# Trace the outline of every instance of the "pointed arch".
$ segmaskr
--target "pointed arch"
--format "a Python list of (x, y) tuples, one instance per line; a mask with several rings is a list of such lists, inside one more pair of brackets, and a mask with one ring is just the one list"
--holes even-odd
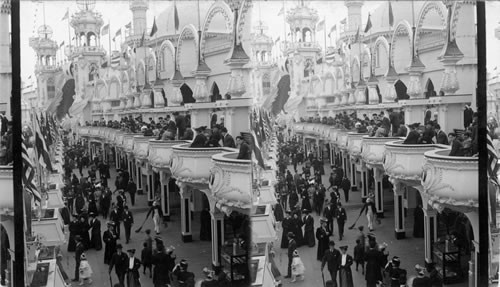
[[(413, 42), (412, 29), (408, 21), (404, 20), (401, 20), (397, 25), (393, 33), (391, 41), (391, 53), (392, 63), (398, 64), (397, 63), (395, 59), (396, 55), (397, 48), (401, 48), (397, 46), (397, 38), (401, 37), (406, 35), (408, 39), (409, 50), (407, 56), (404, 56), (405, 59), (408, 59), (408, 65), (410, 65), (412, 60), (412, 49), (411, 49)], [(397, 67), (395, 66), (394, 66), (397, 72), (401, 72), (402, 71), (398, 71)]]
[(425, 22), (426, 17), (429, 13), (430, 12), (434, 11), (440, 16), (441, 24), (445, 29), (446, 27), (446, 16), (447, 12), (443, 9), (443, 5), (442, 2), (438, 1), (426, 1), (424, 5), (422, 7), (419, 13), (416, 29), (414, 43), (415, 41), (415, 47), (419, 47), (418, 46), (420, 39), (420, 33), (423, 26)]
[(397, 100), (404, 100), (409, 99), (409, 95), (407, 93), (407, 86), (399, 79), (395, 82), (394, 86), (396, 91)]
[(352, 60), (351, 65), (351, 69), (352, 81), (357, 83), (358, 82), (360, 81), (360, 74), (359, 72), (361, 68), (360, 65), (360, 61), (357, 55)]
[[(389, 60), (391, 64), (392, 62), (392, 56), (390, 60), (388, 57), (389, 57), (390, 46), (389, 43), (385, 37), (381, 36), (380, 35), (375, 42), (375, 50), (374, 54), (375, 60), (375, 69), (380, 68), (383, 72), (384, 75), (387, 71), (389, 66)], [(387, 54), (387, 58), (382, 60), (380, 53), (380, 46), (384, 47)], [(387, 65), (383, 65), (380, 63), (386, 63), (386, 59), (387, 60)]]
[(336, 89), (337, 84), (336, 81), (337, 81), (335, 77), (332, 72), (328, 71), (325, 75), (323, 83), (324, 87), (323, 88), (324, 93), (328, 95), (328, 96), (332, 96), (334, 93)]
[(137, 62), (136, 74), (136, 78), (137, 86), (144, 86), (145, 82), (145, 72), (146, 72), (145, 68), (145, 64), (144, 59), (140, 59), (138, 63)]
[(223, 16), (225, 21), (226, 28), (229, 32), (233, 31), (234, 16), (232, 11), (225, 1), (217, 0), (209, 9), (205, 17), (203, 24), (203, 28), (201, 38), (201, 49), (202, 54), (205, 53), (206, 41), (206, 35), (208, 32), (211, 23), (215, 16), (219, 14)]
[(170, 40), (166, 40), (164, 41), (163, 41), (160, 47), (160, 55), (162, 58), (160, 62), (160, 72), (166, 72), (166, 78), (170, 79), (172, 78), (175, 71), (174, 62), (175, 64), (175, 48), (173, 44)]
[(210, 94), (211, 102), (216, 102), (218, 100), (222, 100), (222, 96), (220, 92), (219, 88), (216, 82), (214, 81), (212, 84), (210, 91)]
[(128, 94), (130, 91), (131, 86), (128, 73), (127, 71), (123, 71), (120, 73), (121, 85), (121, 91), (122, 95)]
[(193, 98), (193, 92), (192, 90), (187, 83), (184, 83), (180, 88), (184, 104), (193, 103), (197, 101)]
[(121, 82), (117, 75), (113, 75), (110, 79), (109, 81), (108, 90), (108, 99), (119, 99), (121, 95)]
[(435, 90), (434, 85), (431, 79), (432, 78), (428, 78), (427, 82), (426, 83), (425, 90), (424, 94), (426, 99), (430, 98), (431, 97), (436, 97), (437, 95)]
[[(197, 53), (199, 44), (198, 42), (197, 31), (194, 25), (193, 24), (189, 24), (185, 26), (184, 26), (178, 38), (177, 49), (177, 53), (176, 57), (177, 61), (177, 66), (180, 72), (181, 61), (180, 63), (180, 61), (182, 52), (183, 52), (183, 42), (188, 38), (193, 39), (194, 46), (196, 53), (196, 57), (198, 57)], [(196, 67), (196, 63), (195, 61), (193, 68), (193, 71)]]

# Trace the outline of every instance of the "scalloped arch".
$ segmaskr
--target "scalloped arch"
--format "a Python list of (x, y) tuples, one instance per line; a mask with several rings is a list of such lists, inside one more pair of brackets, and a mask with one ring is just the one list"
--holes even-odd
[(441, 23), (446, 29), (446, 18), (445, 14), (448, 14), (443, 9), (442, 3), (437, 1), (426, 1), (426, 2), (423, 6), (419, 14), (416, 29), (415, 38), (414, 43), (415, 41), (415, 47), (418, 47), (418, 44), (420, 40), (420, 31), (425, 21), (425, 18), (429, 12), (433, 11), (437, 12), (441, 19)]
[(111, 98), (111, 87), (114, 82), (118, 83), (118, 97), (119, 99), (121, 95), (121, 91), (122, 83), (118, 76), (115, 74), (110, 78), (108, 88), (108, 98)]
[[(379, 57), (378, 53), (378, 49), (379, 45), (383, 45), (386, 49), (387, 53), (388, 51), (389, 53), (390, 47), (389, 43), (385, 37), (381, 36), (380, 37), (379, 36), (375, 42), (375, 45), (376, 57)], [(391, 64), (393, 64), (393, 58), (391, 53), (390, 62), (391, 60)]]
[[(397, 48), (396, 43), (396, 37), (402, 32), (406, 32), (408, 38), (409, 46), (412, 47), (413, 39), (412, 34), (412, 30), (411, 26), (408, 21), (404, 20), (402, 20), (397, 24), (392, 36), (391, 41), (391, 58), (393, 58), (394, 57), (396, 48)], [(410, 48), (409, 62), (411, 63), (412, 58), (413, 58), (411, 54), (411, 50)]]
[(461, 1), (456, 1), (452, 10), (451, 30), (451, 37), (453, 40), (456, 36), (457, 25), (458, 23), (460, 11), (462, 7), (465, 4)]
[(226, 29), (232, 32), (233, 31), (234, 15), (227, 3), (221, 0), (217, 0), (209, 9), (204, 21), (202, 34), (201, 37), (201, 52), (204, 53), (205, 51), (205, 45), (206, 43), (205, 38), (205, 34), (207, 33), (211, 23), (213, 19), (217, 14), (221, 14), (225, 18), (226, 22)]
[(247, 14), (252, 12), (252, 8), (253, 2), (250, 0), (243, 0), (239, 9), (240, 13), (238, 17), (237, 26), (239, 39), (241, 42), (241, 37), (243, 30), (245, 24), (247, 24), (247, 21), (245, 21)]
[(194, 40), (194, 42), (193, 40), (196, 52), (197, 51), (199, 43), (197, 35), (197, 31), (194, 25), (193, 24), (189, 24), (185, 26), (184, 26), (179, 36), (177, 46), (177, 53), (176, 57), (177, 61), (177, 69), (179, 69), (180, 65), (180, 56), (182, 52), (182, 46), (184, 41), (183, 37), (187, 36), (187, 33), (191, 32)]

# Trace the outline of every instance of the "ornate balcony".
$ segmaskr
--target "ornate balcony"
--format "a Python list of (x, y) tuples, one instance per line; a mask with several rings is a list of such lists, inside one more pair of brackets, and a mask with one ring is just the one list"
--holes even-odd
[(65, 240), (64, 230), (64, 224), (61, 218), (58, 208), (42, 210), (42, 216), (38, 219), (33, 217), (32, 225), (32, 229), (33, 233), (40, 236), (40, 241), (43, 245), (48, 246), (58, 246), (64, 244)]
[(362, 145), (363, 136), (365, 136), (368, 134), (364, 133), (348, 132), (347, 135), (347, 148), (349, 153), (351, 157), (356, 158), (357, 158), (361, 157)]
[(363, 136), (362, 140), (361, 155), (364, 162), (371, 168), (376, 167), (383, 168), (383, 161), (385, 149), (385, 143), (395, 141), (401, 140), (403, 138), (393, 137), (377, 137)]
[(348, 146), (347, 147), (348, 133), (350, 131), (346, 130), (340, 130), (337, 134), (337, 141), (336, 139), (337, 144), (340, 149), (347, 150)]
[(425, 192), (428, 196), (429, 201), (437, 211), (441, 211), (446, 207), (463, 212), (470, 211), (471, 208), (478, 209), (478, 157), (460, 157), (448, 156), (450, 150), (443, 150), (439, 149), (425, 152), (423, 169), (421, 183)]
[(223, 206), (231, 208), (234, 207), (242, 209), (250, 209), (252, 205), (252, 187), (251, 164), (251, 160), (245, 160), (237, 159), (238, 152), (228, 152), (212, 155), (212, 162), (213, 166), (210, 171), (210, 178), (209, 185), (212, 195), (216, 200), (218, 206)]
[(134, 137), (140, 135), (140, 134), (129, 133), (125, 133), (124, 135), (123, 142), (123, 147), (125, 151), (126, 152), (131, 154), (134, 153)]
[(171, 170), (172, 174), (177, 180), (189, 183), (208, 185), (209, 183), (210, 172), (214, 165), (214, 161), (212, 161), (212, 156), (219, 153), (225, 152), (236, 151), (236, 149), (219, 147), (211, 148), (210, 147), (204, 148), (191, 148), (189, 143), (174, 146), (172, 147), (173, 153), (171, 164)]
[(273, 242), (276, 240), (277, 236), (275, 225), (275, 220), (272, 208), (270, 204), (260, 205), (253, 206), (251, 212), (252, 234), (252, 243), (256, 244), (264, 242)]
[(190, 143), (187, 141), (165, 141), (150, 139), (149, 142), (149, 147), (148, 160), (151, 165), (155, 168), (167, 169), (170, 170), (171, 163), (173, 152), (173, 146)]
[(422, 169), (424, 162), (424, 153), (430, 151), (438, 149), (448, 149), (448, 146), (436, 144), (403, 144), (402, 140), (398, 141), (385, 143), (385, 148), (383, 164), (386, 173), (391, 179), (402, 181), (411, 186), (417, 187), (421, 185)]
[(139, 136), (137, 135), (133, 137), (133, 149), (134, 157), (137, 159), (142, 160), (146, 160), (148, 159), (149, 145), (149, 141), (154, 138), (152, 137), (146, 137), (142, 135)]
[(2, 190), (2, 195), (0, 198), (0, 215), (13, 215), (14, 209), (14, 203), (13, 194), (14, 196), (13, 187), (13, 167), (9, 166), (0, 166), (0, 190)]

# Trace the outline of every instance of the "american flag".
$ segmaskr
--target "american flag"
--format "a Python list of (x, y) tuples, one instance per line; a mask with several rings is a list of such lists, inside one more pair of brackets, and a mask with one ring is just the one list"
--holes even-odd
[(32, 182), (35, 176), (35, 170), (33, 165), (28, 155), (24, 137), (23, 136), (22, 145), (22, 151), (23, 169), (22, 178), (23, 184), (25, 189), (33, 195), (35, 201), (40, 202), (41, 202), (41, 196), (37, 189), (36, 185)]
[(36, 149), (38, 153), (38, 159), (44, 168), (46, 168), (50, 171), (53, 171), (52, 166), (49, 154), (49, 151), (43, 135), (41, 130), (40, 121), (38, 120), (38, 116), (35, 115), (36, 119), (35, 120), (35, 143)]
[(496, 151), (491, 137), (489, 128), (488, 127), (487, 135), (487, 139), (488, 159), (488, 165), (487, 167), (488, 171), (488, 175), (490, 179), (495, 185), (500, 186), (497, 175), (499, 167), (498, 162), (498, 156)]

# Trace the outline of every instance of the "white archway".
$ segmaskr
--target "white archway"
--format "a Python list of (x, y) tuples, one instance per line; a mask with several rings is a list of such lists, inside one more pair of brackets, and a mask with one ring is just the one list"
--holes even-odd
[[(183, 46), (184, 40), (189, 39), (187, 38), (193, 39), (194, 49), (197, 60), (198, 55), (197, 51), (199, 43), (197, 35), (197, 31), (194, 25), (192, 24), (187, 24), (182, 30), (180, 35), (179, 36), (177, 46), (177, 66), (179, 70), (182, 74), (181, 64), (182, 65), (185, 63), (181, 63), (180, 59), (183, 52)], [(186, 72), (191, 72), (191, 71), (196, 69), (197, 61), (194, 61), (193, 66), (189, 71), (183, 71)], [(192, 56), (191, 54), (190, 57)]]
[(225, 1), (219, 0), (212, 4), (212, 5), (209, 9), (204, 21), (202, 33), (201, 38), (201, 54), (205, 53), (206, 41), (206, 35), (215, 16), (219, 14), (223, 16), (225, 21), (226, 29), (231, 32), (233, 31), (234, 16), (230, 8)]

